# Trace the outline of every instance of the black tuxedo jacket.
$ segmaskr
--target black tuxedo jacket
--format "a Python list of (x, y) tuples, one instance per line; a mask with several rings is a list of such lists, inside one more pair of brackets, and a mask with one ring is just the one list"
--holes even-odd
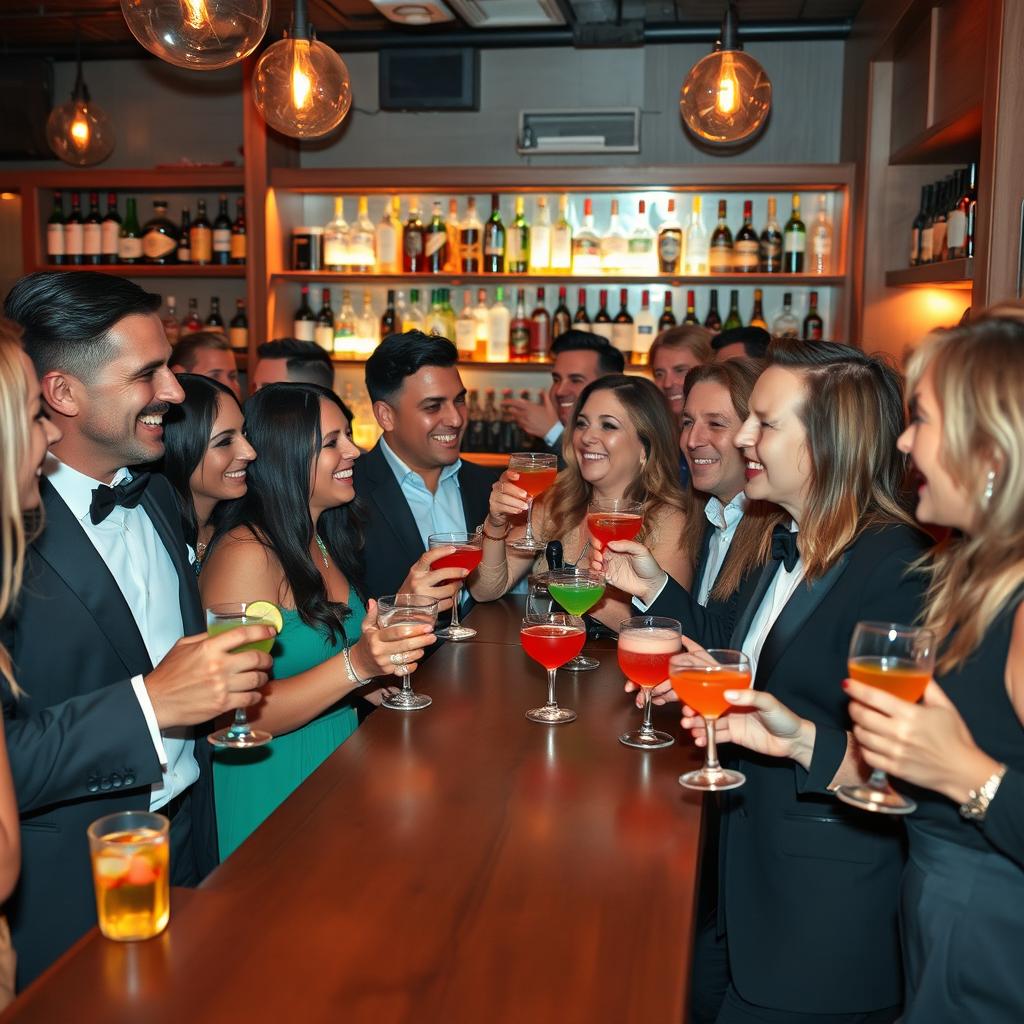
[[(379, 444), (355, 461), (354, 482), (356, 494), (367, 509), (363, 548), (364, 578), (368, 597), (397, 593), (412, 564), (424, 553), (425, 548), (413, 515), (391, 468), (385, 459)], [(467, 531), (472, 532), (486, 517), (491, 488), (498, 475), (495, 470), (463, 460), (458, 474), (458, 478)]]
[[(928, 539), (907, 526), (891, 526), (863, 533), (824, 576), (797, 589), (766, 637), (753, 686), (773, 693), (794, 712), (816, 723), (815, 749), (809, 771), (790, 761), (763, 757), (738, 747), (721, 749), (722, 760), (746, 774), (746, 785), (722, 795), (717, 920), (727, 935), (732, 979), (741, 997), (753, 1003), (795, 1013), (853, 1013), (900, 1004), (903, 996), (897, 921), (898, 891), (904, 856), (900, 823), (846, 806), (826, 790), (845, 755), (848, 701), (839, 683), (846, 677), (848, 645), (856, 622), (863, 620), (914, 623), (922, 608), (926, 580), (908, 567), (927, 547)], [(678, 600), (678, 591), (663, 593), (652, 613), (678, 617), (689, 634), (706, 646), (739, 647), (779, 565), (772, 561), (744, 583), (730, 637), (721, 618), (695, 616), (693, 599)]]
[[(53, 487), (44, 479), (41, 484), (46, 517), (45, 531), (29, 546), (24, 581), (15, 612), (3, 624), (3, 642), (11, 653), (23, 696), (17, 700), (3, 687), (4, 727), (21, 817), (22, 869), (19, 883), (7, 907), (18, 955), (19, 986), (31, 980), (97, 921), (86, 828), (102, 815), (128, 810), (149, 810), (149, 787), (161, 780), (161, 767), (141, 708), (129, 681), (153, 669), (142, 636), (118, 586), (84, 531)], [(153, 476), (141, 503), (167, 548), (178, 575), (179, 598), (186, 635), (205, 631), (205, 622), (171, 487), (162, 477)], [(199, 739), (194, 746), (201, 773), (191, 796), (191, 825), (196, 861), (203, 875), (218, 863), (209, 744)]]

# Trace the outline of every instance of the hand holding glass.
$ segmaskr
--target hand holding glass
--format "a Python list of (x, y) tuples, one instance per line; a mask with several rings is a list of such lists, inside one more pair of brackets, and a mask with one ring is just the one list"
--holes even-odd
[[(378, 600), (378, 625), (382, 628), (401, 625), (409, 626), (434, 625), (437, 617), (437, 602), (429, 598), (413, 594), (385, 595)], [(429, 696), (415, 693), (412, 689), (410, 676), (412, 669), (401, 661), (404, 655), (392, 655), (392, 661), (396, 667), (396, 674), (402, 677), (402, 687), (397, 693), (385, 695), (381, 701), (382, 706), (395, 710), (407, 711), (418, 710), (428, 707), (433, 702)]]
[(557, 669), (579, 654), (585, 641), (586, 632), (582, 619), (576, 616), (558, 613), (523, 618), (521, 629), (521, 641), (524, 651), (533, 659), (545, 667), (548, 674), (548, 699), (544, 706), (526, 712), (526, 719), (543, 724), (562, 724), (574, 721), (577, 717), (575, 711), (559, 707), (555, 699), (555, 682)]
[[(455, 532), (430, 534), (428, 538), (428, 548), (452, 546), (456, 548), (455, 552), (441, 557), (431, 563), (431, 570), (450, 568), (465, 569), (471, 574), (479, 565), (482, 558), (483, 537), (481, 533)], [(450, 640), (459, 641), (469, 639), (477, 635), (477, 631), (460, 623), (459, 614), (461, 583), (454, 596), (450, 624), (446, 627), (435, 632), (438, 637)]]
[(644, 704), (641, 728), (619, 735), (619, 741), (624, 745), (640, 749), (658, 749), (672, 745), (675, 741), (669, 733), (655, 730), (651, 724), (652, 688), (669, 677), (669, 660), (682, 649), (680, 621), (669, 618), (645, 615), (630, 618), (620, 623), (617, 649), (619, 665), (624, 675), (642, 689)]
[(507, 545), (511, 550), (528, 553), (534, 553), (543, 550), (544, 545), (535, 538), (532, 529), (532, 511), (534, 499), (554, 483), (557, 473), (557, 458), (554, 454), (540, 453), (513, 453), (510, 457), (508, 468), (518, 474), (517, 485), (528, 493), (525, 536)]
[(608, 542), (614, 540), (634, 540), (641, 531), (643, 524), (643, 503), (625, 499), (594, 498), (588, 507), (587, 527), (596, 548), (602, 552)]

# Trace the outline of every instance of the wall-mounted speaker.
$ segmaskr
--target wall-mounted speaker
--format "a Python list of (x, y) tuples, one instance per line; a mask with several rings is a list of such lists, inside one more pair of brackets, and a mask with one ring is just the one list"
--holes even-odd
[(51, 62), (43, 58), (5, 56), (0, 63), (0, 160), (56, 159), (49, 147), (46, 137), (46, 122), (53, 105), (53, 68)]
[(438, 48), (424, 49), (403, 48), (379, 50), (379, 105), (382, 110), (409, 111), (444, 111), (479, 110), (479, 51), (469, 48)]

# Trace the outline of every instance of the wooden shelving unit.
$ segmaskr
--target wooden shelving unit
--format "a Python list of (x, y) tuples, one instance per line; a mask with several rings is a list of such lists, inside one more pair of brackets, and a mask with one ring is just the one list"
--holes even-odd
[(135, 264), (109, 264), (70, 266), (43, 265), (27, 268), (25, 272), (43, 271), (92, 270), (124, 277), (153, 278), (180, 278), (241, 279), (246, 277), (246, 265), (199, 265), (183, 264), (161, 265)]
[(655, 273), (643, 276), (624, 276), (610, 275), (582, 276), (565, 273), (542, 275), (531, 274), (445, 273), (438, 274), (424, 273), (390, 275), (319, 271), (279, 271), (270, 274), (270, 282), (293, 282), (299, 284), (340, 284), (393, 286), (407, 288), (433, 285), (442, 286), (510, 285), (552, 287), (590, 286), (625, 287), (650, 285), (655, 286), (685, 287), (689, 286), (768, 285), (796, 287), (839, 286), (846, 282), (843, 275), (826, 275), (779, 273), (770, 274), (756, 273), (716, 274), (685, 276)]
[(891, 287), (914, 287), (937, 286), (968, 289), (973, 289), (974, 263), (973, 258), (964, 258), (931, 263), (894, 270), (886, 271), (885, 284)]

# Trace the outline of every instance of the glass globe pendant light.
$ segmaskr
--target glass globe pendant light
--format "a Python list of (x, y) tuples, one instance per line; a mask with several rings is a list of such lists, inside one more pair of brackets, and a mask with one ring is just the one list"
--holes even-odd
[(314, 31), (307, 23), (305, 0), (295, 0), (292, 34), (269, 46), (258, 60), (253, 76), (252, 85), (255, 105), (268, 125), (280, 133), (296, 139), (311, 139), (323, 136), (338, 126), (347, 114), (351, 105), (351, 85), (348, 70), (340, 55), (330, 47), (316, 40)]
[(115, 136), (109, 117), (92, 99), (84, 81), (79, 44), (76, 79), (70, 100), (55, 107), (49, 114), (46, 127), (48, 144), (56, 156), (67, 163), (77, 166), (87, 166), (99, 163), (109, 157), (115, 146)]
[(121, 9), (130, 30), (140, 44), (160, 59), (182, 68), (201, 71), (221, 69), (241, 60), (253, 52), (265, 34), (270, 18), (270, 0), (121, 0)]
[(700, 142), (723, 145), (735, 144), (749, 139), (762, 129), (770, 111), (772, 90), (771, 82), (759, 62), (744, 52), (738, 40), (738, 21), (732, 1), (727, 6), (720, 39), (716, 42), (714, 50), (694, 65), (683, 83), (680, 94), (680, 110), (685, 125)]

